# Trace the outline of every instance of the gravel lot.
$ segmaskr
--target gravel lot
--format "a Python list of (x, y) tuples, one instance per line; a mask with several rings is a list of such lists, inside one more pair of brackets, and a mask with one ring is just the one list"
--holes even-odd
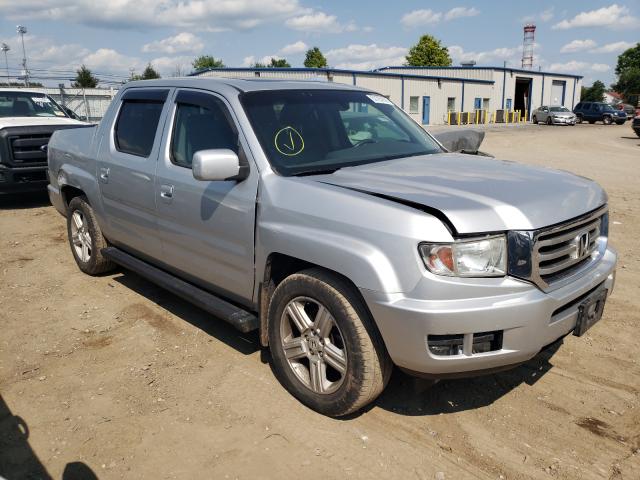
[(617, 286), (601, 321), (584, 338), (568, 337), (556, 352), (546, 352), (513, 371), (470, 380), (443, 381), (434, 386), (396, 372), (387, 390), (371, 409), (349, 419), (333, 421), (303, 407), (277, 383), (255, 335), (243, 335), (127, 271), (91, 279), (76, 268), (67, 244), (64, 220), (42, 196), (2, 198), (0, 210), (0, 475), (8, 479), (41, 478), (106, 478), (338, 478), (460, 479), (479, 478), (640, 479), (640, 357), (638, 350), (640, 307), (640, 239), (638, 170), (640, 143), (627, 124), (620, 126), (582, 125), (571, 127), (532, 126), (489, 129), (482, 149), (501, 158), (569, 170), (598, 180), (610, 193), (612, 242), (620, 252)]

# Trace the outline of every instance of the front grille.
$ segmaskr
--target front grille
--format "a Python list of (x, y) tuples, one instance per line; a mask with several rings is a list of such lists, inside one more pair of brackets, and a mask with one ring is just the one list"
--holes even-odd
[(594, 261), (601, 253), (599, 248), (602, 242), (606, 242), (606, 224), (606, 212), (601, 209), (587, 216), (549, 229), (538, 231), (533, 239), (531, 279), (542, 288), (546, 289), (556, 282), (573, 274), (582, 267)]
[(14, 165), (27, 165), (47, 163), (47, 152), (42, 150), (43, 146), (48, 144), (52, 133), (40, 133), (38, 134), (28, 134), (16, 136), (12, 136), (8, 138), (10, 151)]

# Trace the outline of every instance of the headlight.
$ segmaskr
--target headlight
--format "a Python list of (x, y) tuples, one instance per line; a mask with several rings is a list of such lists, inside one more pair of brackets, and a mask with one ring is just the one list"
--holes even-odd
[(468, 277), (497, 277), (505, 275), (507, 262), (506, 245), (506, 238), (503, 234), (470, 241), (459, 241), (448, 244), (420, 244), (419, 249), (425, 265), (430, 272), (438, 275)]

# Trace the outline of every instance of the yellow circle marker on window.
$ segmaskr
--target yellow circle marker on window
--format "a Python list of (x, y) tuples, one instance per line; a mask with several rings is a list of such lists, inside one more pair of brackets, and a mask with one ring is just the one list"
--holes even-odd
[(304, 140), (300, 133), (294, 128), (290, 126), (286, 126), (278, 131), (275, 135), (274, 142), (276, 150), (281, 154), (287, 156), (294, 156), (300, 154), (304, 149)]

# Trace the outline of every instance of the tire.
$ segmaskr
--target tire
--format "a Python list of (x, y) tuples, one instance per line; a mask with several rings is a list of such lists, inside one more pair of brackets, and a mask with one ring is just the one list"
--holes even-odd
[(604, 125), (611, 125), (612, 123), (612, 118), (608, 116), (603, 117), (603, 121), (602, 119)]
[(534, 115), (532, 118), (532, 123), (537, 125), (538, 124), (537, 117)]
[(552, 117), (547, 117), (546, 124), (548, 125), (552, 125), (553, 123), (552, 119), (550, 118)]
[(101, 249), (107, 247), (108, 244), (101, 231), (92, 209), (85, 196), (78, 196), (73, 198), (69, 204), (67, 219), (67, 230), (70, 247), (75, 260), (80, 270), (89, 275), (97, 275), (106, 272), (115, 268), (115, 264), (102, 256)]
[(283, 386), (296, 398), (310, 408), (322, 414), (334, 417), (344, 416), (359, 410), (377, 398), (384, 389), (391, 375), (393, 365), (378, 331), (357, 291), (345, 280), (321, 269), (313, 268), (289, 276), (278, 285), (270, 301), (268, 312), (269, 325), (268, 330), (274, 373)]
[(576, 123), (579, 124), (583, 123), (583, 119), (581, 115), (578, 115), (576, 118)]

